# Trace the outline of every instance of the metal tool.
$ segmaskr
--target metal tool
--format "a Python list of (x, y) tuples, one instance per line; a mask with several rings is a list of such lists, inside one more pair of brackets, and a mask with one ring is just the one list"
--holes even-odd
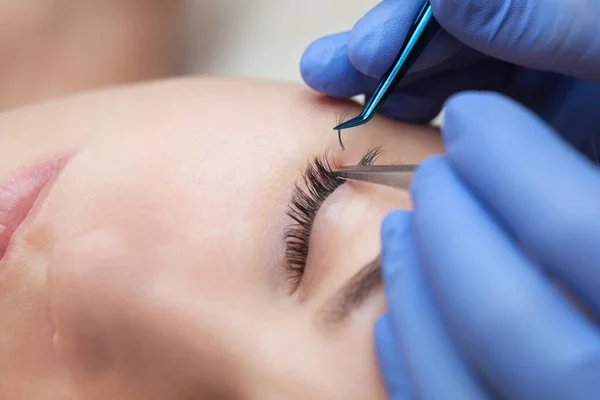
[(375, 90), (365, 105), (361, 113), (356, 117), (338, 125), (333, 129), (338, 131), (338, 136), (344, 128), (345, 129), (358, 126), (366, 123), (373, 117), (380, 106), (395, 88), (397, 84), (405, 75), (440, 28), (433, 16), (431, 6), (427, 0), (412, 26), (396, 59), (388, 71), (384, 74)]
[(418, 165), (408, 164), (402, 165), (360, 165), (343, 167), (334, 171), (337, 176), (347, 179), (356, 180), (377, 184), (398, 188), (408, 189), (415, 171)]

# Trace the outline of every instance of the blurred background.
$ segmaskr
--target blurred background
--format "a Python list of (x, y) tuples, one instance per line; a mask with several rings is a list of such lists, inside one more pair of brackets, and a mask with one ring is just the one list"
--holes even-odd
[(199, 73), (227, 75), (301, 82), (299, 67), (300, 56), (310, 42), (323, 35), (351, 29), (349, 28), (380, 0), (362, 0), (358, 1), (336, 0), (186, 0), (184, 15), (183, 70), (187, 73)]
[(205, 74), (301, 82), (299, 63), (302, 52), (310, 42), (323, 35), (350, 29), (356, 21), (379, 1), (375, 0), (350, 1), (345, 0), (47, 0), (0, 0), (0, 110), (79, 92), (110, 86), (157, 79), (180, 74)]

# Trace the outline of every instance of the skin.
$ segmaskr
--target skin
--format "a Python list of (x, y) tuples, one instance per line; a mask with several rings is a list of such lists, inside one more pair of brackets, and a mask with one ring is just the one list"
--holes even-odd
[(182, 0), (1, 0), (0, 5), (0, 104), (0, 109), (10, 108), (67, 94), (111, 85), (135, 82), (163, 77), (173, 72), (177, 37), (177, 25), (182, 4)]
[(379, 226), (385, 213), (395, 207), (410, 207), (407, 191), (360, 183), (346, 183), (336, 190), (319, 210), (312, 233), (308, 263), (299, 288), (291, 293), (287, 272), (282, 268), (284, 251), (283, 233), (291, 220), (285, 215), (294, 185), (310, 158), (327, 152), (340, 165), (356, 163), (369, 148), (383, 144), (385, 152), (377, 162), (419, 162), (428, 155), (442, 151), (441, 139), (433, 129), (409, 126), (378, 117), (365, 126), (344, 133), (346, 151), (341, 150), (331, 129), (341, 112), (359, 112), (353, 104), (324, 98), (300, 86), (197, 78), (97, 92), (30, 106), (0, 114), (0, 181), (18, 167), (64, 154), (75, 153), (37, 208), (13, 236), (7, 254), (0, 263), (0, 399), (50, 399), (385, 399), (374, 356), (372, 333), (374, 320), (386, 310), (381, 288), (340, 324), (325, 324), (321, 316), (329, 298), (379, 252)]

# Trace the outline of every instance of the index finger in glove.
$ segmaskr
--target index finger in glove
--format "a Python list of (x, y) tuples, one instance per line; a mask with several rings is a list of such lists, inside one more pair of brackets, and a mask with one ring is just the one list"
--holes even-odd
[(454, 172), (445, 156), (429, 158), (422, 163), (414, 176), (411, 188), (414, 202), (414, 237), (428, 289), (447, 330), (461, 352), (494, 387), (508, 399), (596, 399), (600, 385), (600, 331), (576, 309), (568, 304), (546, 275), (525, 256), (516, 240), (512, 237)]
[(600, 170), (571, 147), (546, 124), (525, 108), (497, 94), (466, 93), (456, 96), (447, 103), (445, 121), (442, 130), (450, 162), (461, 177), (541, 263), (544, 268), (563, 281), (600, 313), (600, 205)]
[(387, 301), (390, 309), (389, 313), (398, 346), (402, 353), (396, 356), (403, 357), (407, 374), (415, 397), (425, 400), (432, 400), (444, 398), (482, 400), (489, 399), (449, 336), (433, 303), (423, 275), (413, 240), (413, 225), (411, 215), (404, 211), (396, 210), (387, 215), (382, 226), (382, 252), (381, 256), (382, 270)]

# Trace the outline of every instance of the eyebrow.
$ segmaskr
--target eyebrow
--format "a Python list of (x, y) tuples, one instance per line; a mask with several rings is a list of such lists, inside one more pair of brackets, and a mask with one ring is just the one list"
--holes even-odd
[(375, 259), (366, 265), (360, 270), (336, 292), (336, 294), (327, 301), (323, 310), (323, 319), (328, 324), (338, 324), (348, 317), (352, 311), (360, 307), (371, 294), (377, 289), (382, 286), (382, 277), (380, 257), (378, 255)]

